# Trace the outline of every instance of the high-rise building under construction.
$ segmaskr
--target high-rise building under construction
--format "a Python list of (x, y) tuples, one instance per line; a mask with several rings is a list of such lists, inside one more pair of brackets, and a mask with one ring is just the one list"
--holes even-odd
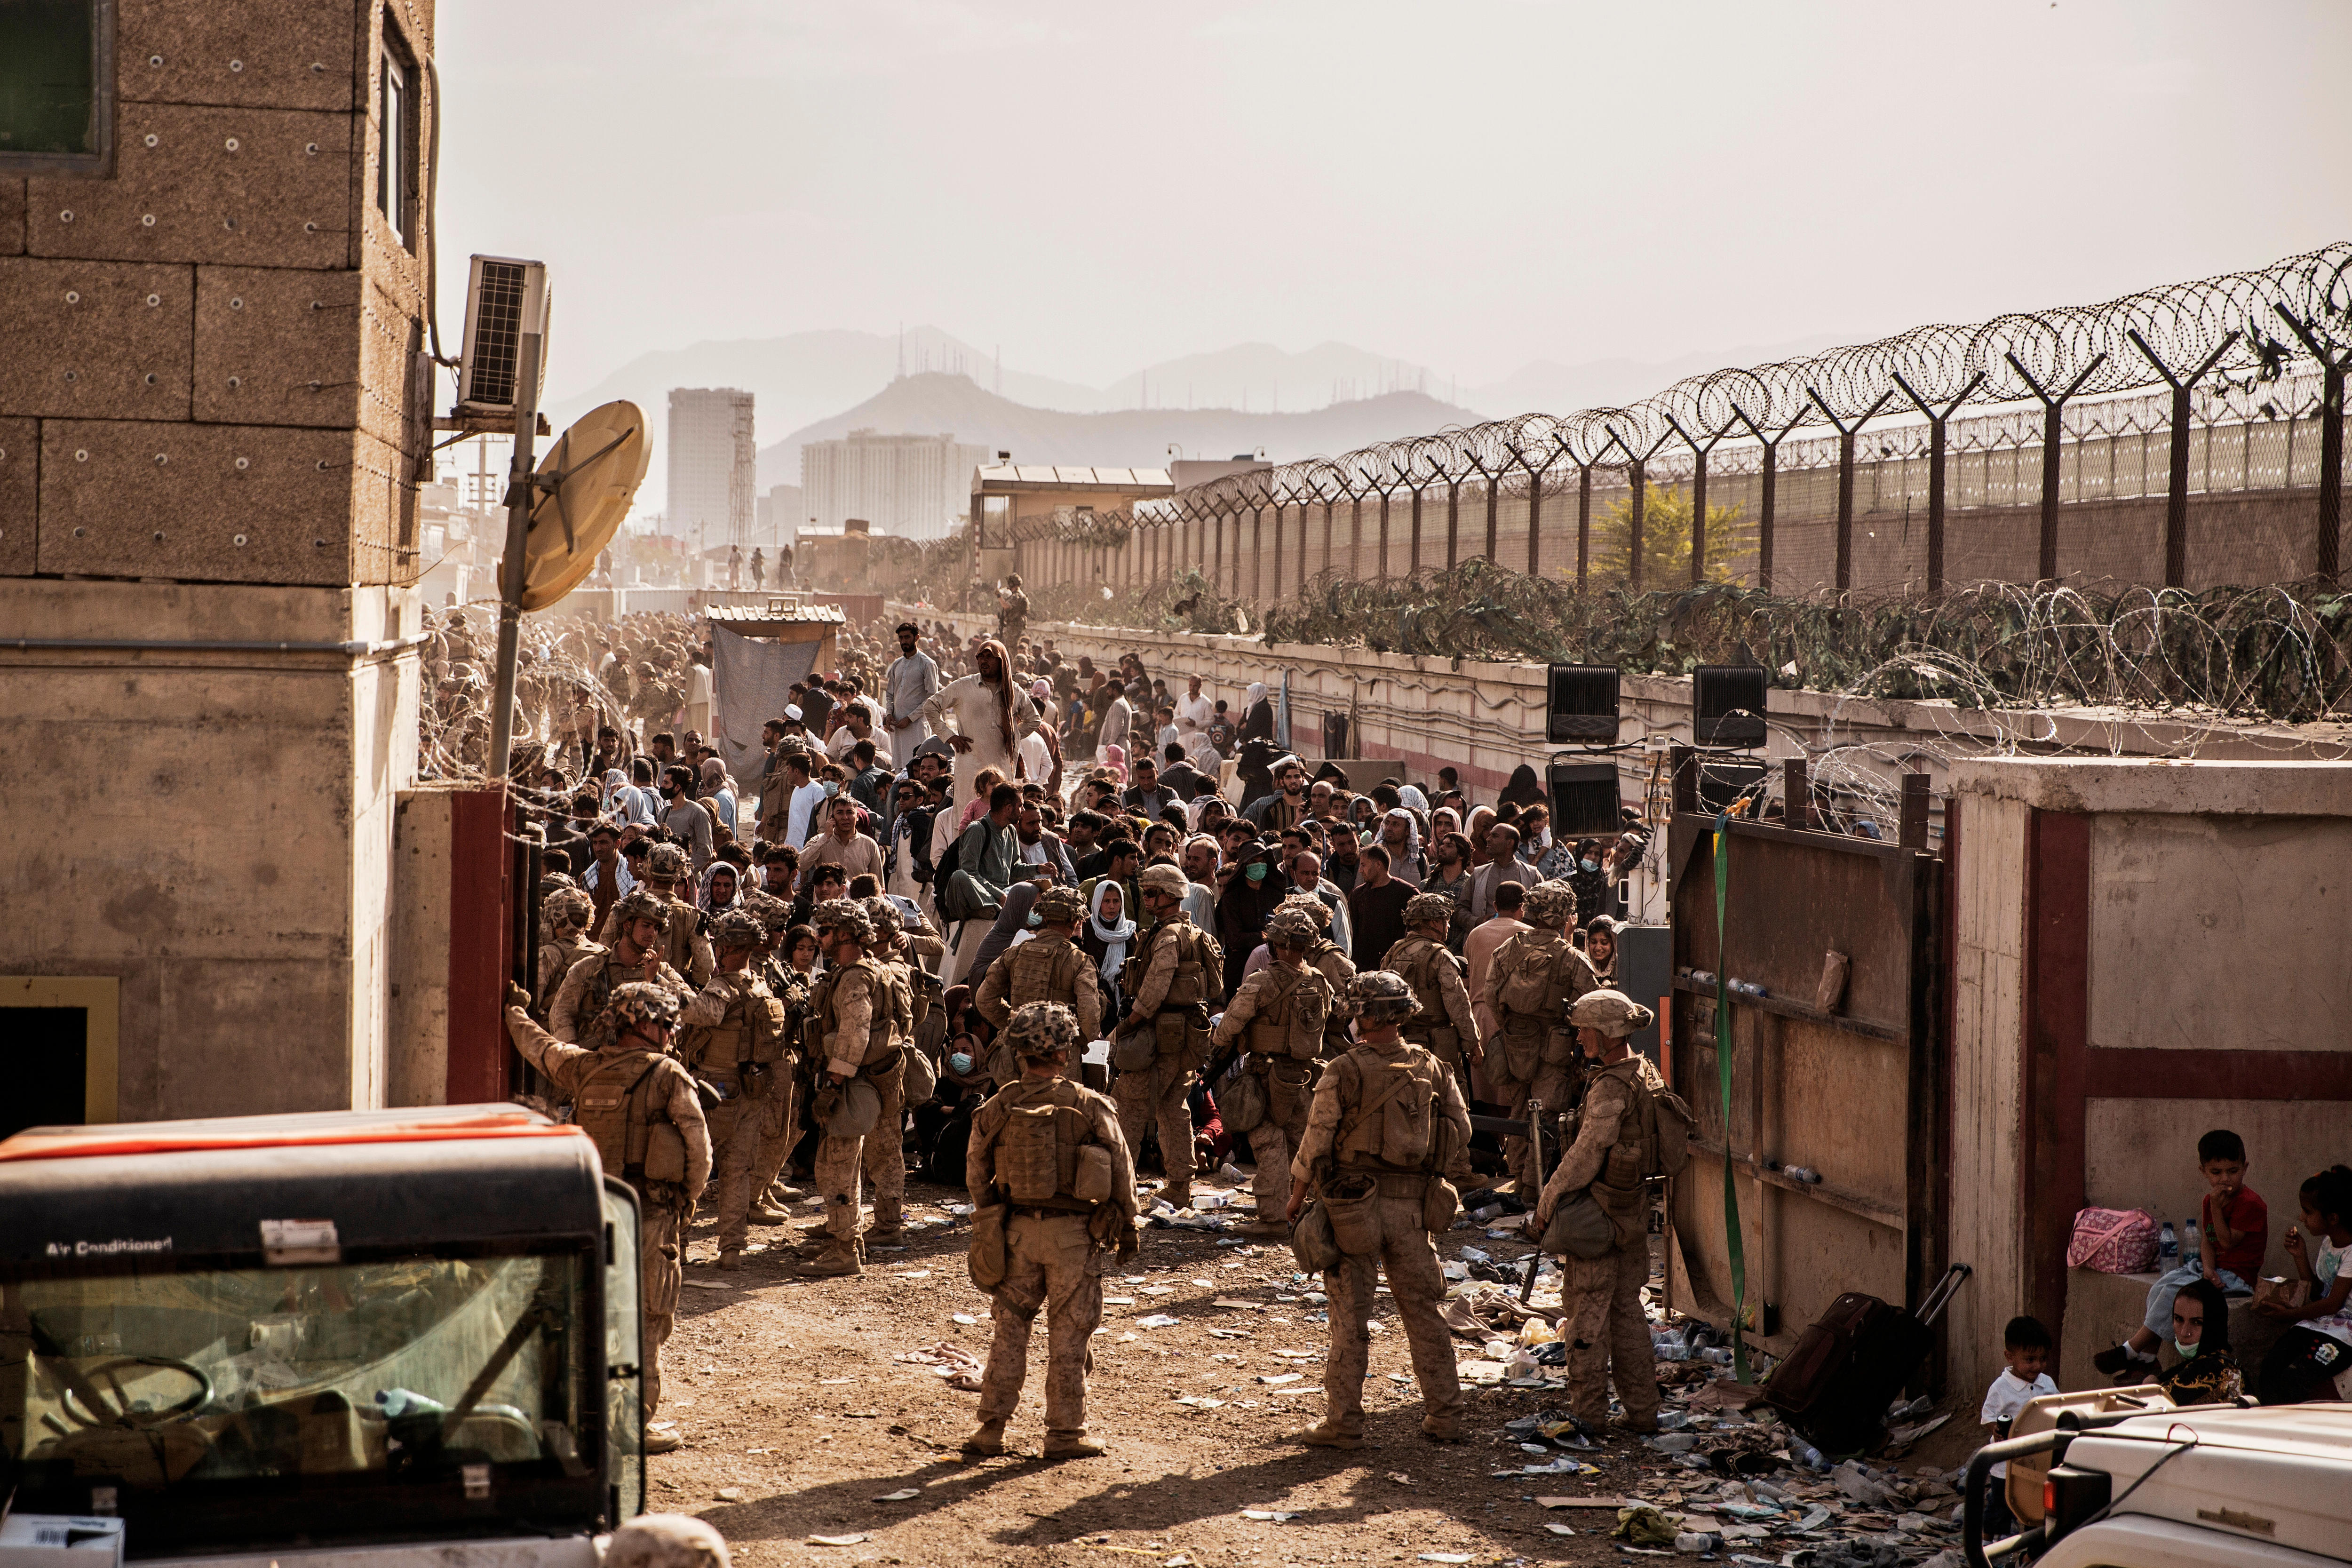
[(698, 389), (675, 388), (669, 393), (667, 515), (669, 532), (687, 541), (698, 551), (750, 543), (754, 523), (757, 458), (753, 421), (753, 395), (731, 388)]

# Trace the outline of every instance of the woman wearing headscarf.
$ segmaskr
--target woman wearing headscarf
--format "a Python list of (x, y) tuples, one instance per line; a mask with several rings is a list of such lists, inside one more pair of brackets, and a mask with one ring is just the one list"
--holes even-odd
[(1612, 872), (1597, 839), (1584, 838), (1575, 841), (1573, 868), (1567, 874), (1577, 897), (1577, 924), (1587, 927), (1594, 919), (1613, 913), (1614, 889), (1611, 879)]
[(1545, 798), (1545, 793), (1534, 768), (1528, 764), (1521, 764), (1516, 768), (1498, 796), (1498, 803), (1508, 803), (1522, 806), (1541, 803)]
[(1101, 747), (1099, 766), (1109, 773), (1120, 785), (1124, 785), (1128, 778), (1127, 750), (1118, 743)]
[(1610, 916), (1601, 915), (1593, 918), (1586, 928), (1586, 942), (1584, 950), (1587, 959), (1604, 988), (1618, 989), (1617, 981), (1620, 955), (1618, 934), (1623, 923)]
[(1124, 963), (1133, 947), (1136, 927), (1125, 905), (1125, 891), (1121, 884), (1106, 875), (1097, 883), (1089, 900), (1089, 914), (1079, 933), (1078, 946), (1097, 964), (1107, 1005), (1102, 1024), (1105, 1030), (1124, 1018), (1129, 1004), (1120, 984)]
[(1410, 810), (1401, 805), (1383, 814), (1378, 832), (1378, 841), (1389, 856), (1391, 878), (1418, 890), (1426, 873), (1426, 864), (1421, 853), (1419, 826)]
[(1267, 696), (1267, 688), (1264, 682), (1251, 682), (1247, 689), (1247, 703), (1237, 740), (1244, 743), (1252, 740), (1263, 740), (1271, 744), (1275, 740), (1275, 718), (1272, 704)]

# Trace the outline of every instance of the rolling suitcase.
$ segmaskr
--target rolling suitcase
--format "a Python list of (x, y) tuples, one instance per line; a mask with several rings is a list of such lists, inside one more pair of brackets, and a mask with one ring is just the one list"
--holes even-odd
[(1933, 1348), (1932, 1324), (1971, 1270), (1966, 1264), (1954, 1264), (1915, 1312), (1906, 1312), (1876, 1298), (1853, 1291), (1839, 1296), (1763, 1384), (1765, 1398), (1798, 1433), (1827, 1455), (1865, 1451), (1881, 1437), (1886, 1410)]

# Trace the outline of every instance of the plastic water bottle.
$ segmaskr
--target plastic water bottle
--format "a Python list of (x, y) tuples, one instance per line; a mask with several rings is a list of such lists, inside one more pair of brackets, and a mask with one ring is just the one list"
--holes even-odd
[(2185, 1238), (2185, 1257), (2193, 1261), (2200, 1257), (2200, 1228), (2197, 1219), (2191, 1218), (2185, 1222), (2184, 1235)]
[(2179, 1242), (2173, 1224), (2168, 1220), (2162, 1224), (2159, 1238), (2159, 1258), (2168, 1270), (2177, 1264), (2179, 1253)]

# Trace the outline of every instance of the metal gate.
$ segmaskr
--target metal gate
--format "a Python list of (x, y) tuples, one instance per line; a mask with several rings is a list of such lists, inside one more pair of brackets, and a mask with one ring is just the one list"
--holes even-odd
[[(1669, 1305), (1727, 1328), (1735, 1316), (1723, 1165), (1731, 1164), (1745, 1263), (1744, 1322), (1750, 1344), (1780, 1356), (1842, 1291), (1863, 1291), (1898, 1304), (1916, 1301), (1944, 1268), (1944, 862), (1925, 851), (1928, 800), (1924, 774), (1908, 777), (1897, 842), (1815, 830), (1802, 763), (1786, 764), (1794, 823), (1731, 819), (1726, 830), (1725, 944), (1717, 940), (1716, 816), (1702, 806), (1690, 757), (1678, 762), (1669, 843), (1675, 982), (1666, 1076), (1695, 1110), (1700, 1131), (1688, 1168), (1673, 1184), (1666, 1215)], [(1717, 971), (1733, 980), (1728, 1118), (1717, 1045)], [(1843, 994), (1822, 1005), (1824, 960), (1834, 952), (1849, 961)]]

